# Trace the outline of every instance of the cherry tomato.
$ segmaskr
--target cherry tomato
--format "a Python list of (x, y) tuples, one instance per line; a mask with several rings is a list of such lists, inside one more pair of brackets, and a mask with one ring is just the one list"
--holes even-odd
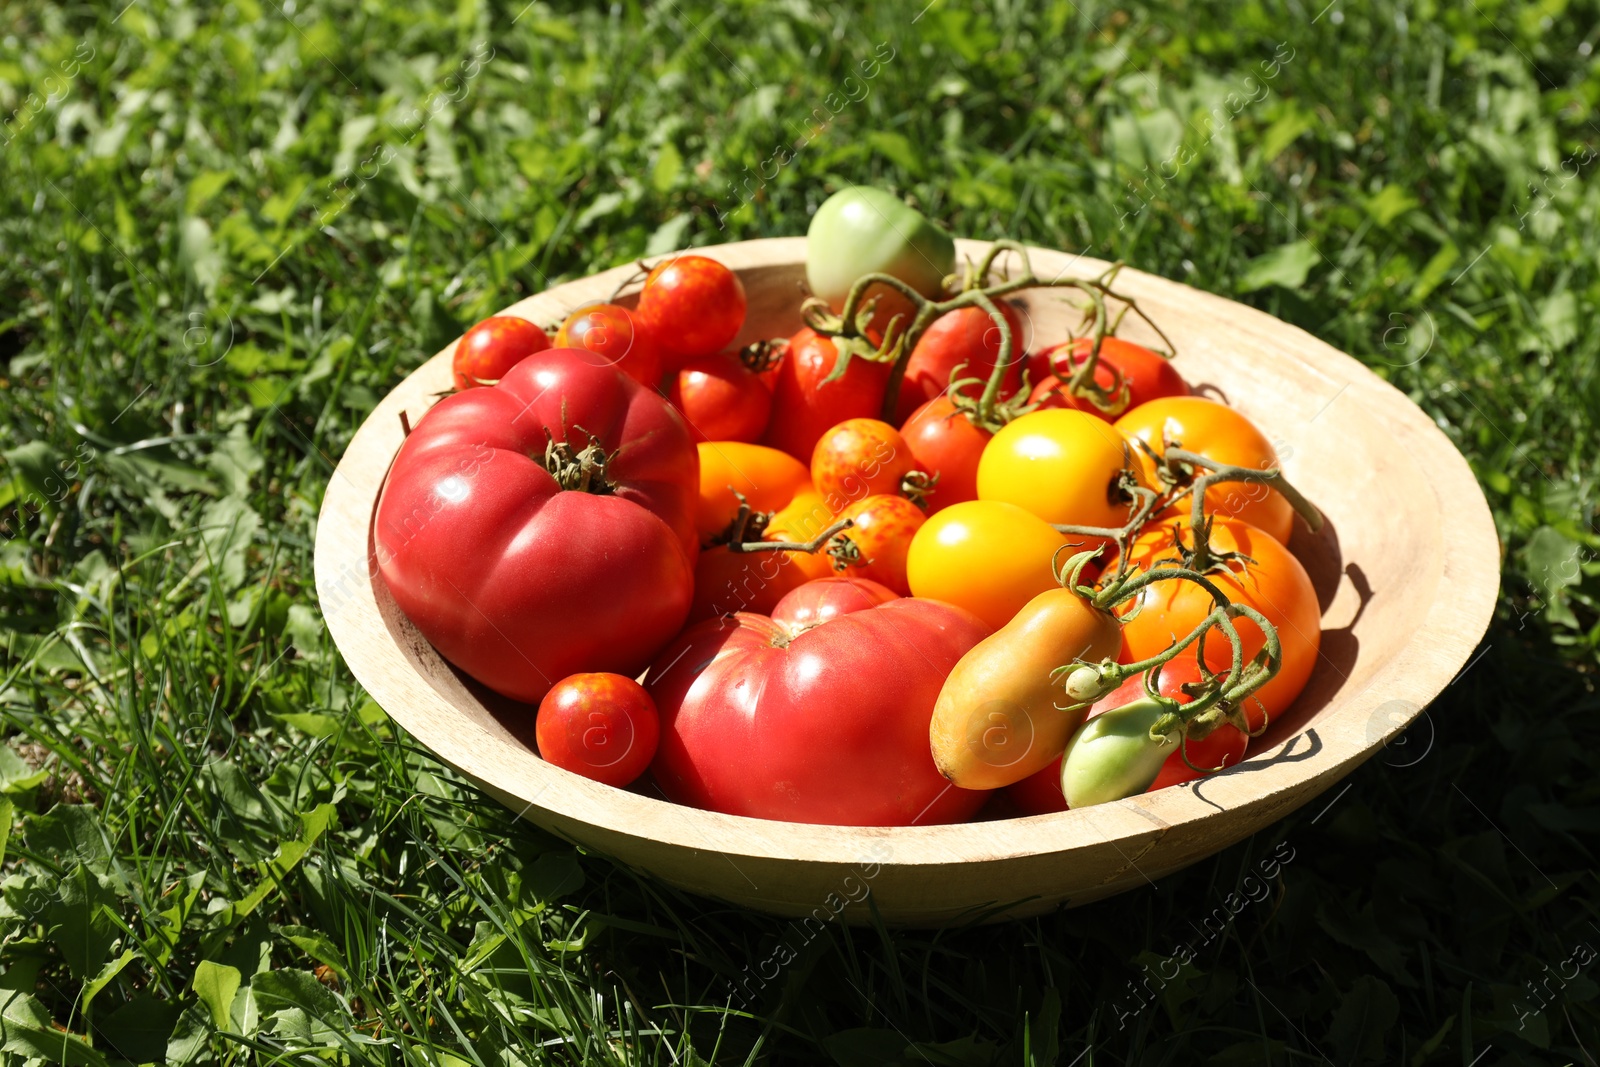
[[(1158, 451), (1167, 443), (1225, 464), (1264, 470), (1279, 466), (1279, 458), (1271, 442), (1249, 419), (1230, 407), (1202, 397), (1188, 396), (1156, 400), (1129, 411), (1114, 423), (1116, 429), (1131, 438), (1137, 438)], [(1288, 544), (1294, 528), (1294, 508), (1280, 492), (1258, 483), (1227, 483), (1214, 486), (1206, 492), (1206, 510), (1217, 515), (1238, 518), (1264, 531), (1281, 543)], [(1154, 478), (1153, 465), (1142, 449), (1134, 449), (1135, 458), (1145, 470), (1147, 478)], [(1184, 499), (1174, 509), (1187, 514), (1191, 502)]]
[(925, 521), (912, 540), (906, 564), (908, 582), (912, 595), (945, 601), (966, 608), (996, 630), (1004, 626), (1037, 595), (1058, 586), (1051, 567), (1058, 552), (1068, 545), (1068, 538), (1038, 517), (1015, 505), (997, 501), (969, 501), (948, 507)]
[(600, 357), (600, 361), (613, 365), (633, 379), (648, 388), (656, 389), (661, 377), (660, 356), (650, 338), (627, 309), (611, 304), (596, 304), (573, 312), (562, 324), (557, 333), (555, 347), (581, 349)]
[[(823, 496), (809, 486), (799, 489), (790, 503), (775, 514), (765, 533), (765, 540), (810, 543), (835, 522), (837, 515)], [(808, 581), (835, 576), (833, 559), (827, 554), (825, 544), (823, 550), (813, 553), (791, 552), (782, 553)]]
[[(926, 516), (914, 503), (901, 496), (876, 495), (850, 505), (839, 514), (854, 521), (854, 526), (838, 535), (830, 543), (829, 550), (834, 553), (836, 571), (844, 575), (879, 582), (903, 596), (910, 593), (906, 572), (907, 557), (911, 542)], [(836, 549), (845, 539), (855, 547), (855, 561), (839, 565), (844, 556)]]
[(978, 499), (977, 474), (981, 454), (993, 435), (973, 424), (948, 396), (940, 396), (919, 407), (902, 426), (901, 431), (916, 467), (936, 479), (925, 497), (928, 513), (932, 515), (954, 504)]
[(649, 272), (638, 300), (638, 315), (662, 353), (668, 369), (672, 369), (693, 358), (719, 352), (732, 342), (744, 324), (747, 304), (745, 291), (737, 274), (718, 261), (699, 255), (680, 255), (660, 263)]
[(773, 393), (773, 411), (762, 442), (809, 463), (817, 442), (828, 429), (847, 419), (879, 415), (890, 369), (887, 364), (852, 357), (840, 379), (823, 384), (836, 365), (837, 352), (833, 341), (805, 327), (791, 338), (788, 350), (778, 368)]
[(817, 443), (811, 459), (811, 476), (814, 487), (839, 510), (846, 504), (873, 495), (901, 495), (902, 480), (914, 469), (914, 461), (902, 435), (887, 423), (870, 417), (845, 420), (827, 431)]
[[(1001, 342), (1000, 330), (988, 312), (979, 307), (964, 307), (939, 317), (925, 331), (908, 358), (898, 396), (897, 416), (903, 419), (921, 405), (947, 392), (954, 374), (960, 379), (977, 378), (986, 383), (997, 362)], [(1018, 390), (1026, 348), (1021, 317), (1010, 303), (1000, 300), (997, 305), (1008, 322), (1012, 336), (1012, 358), (1002, 383), (1001, 398), (1009, 397)], [(972, 383), (959, 390), (964, 396), (979, 397), (984, 390), (984, 384)]]
[(551, 764), (607, 785), (622, 787), (634, 782), (649, 766), (657, 749), (660, 729), (657, 708), (649, 693), (634, 679), (611, 673), (579, 673), (562, 679), (541, 699), (536, 718), (536, 739), (541, 756)]
[(1112, 426), (1084, 412), (1069, 410), (1047, 410), (1028, 413), (1004, 426), (986, 447), (979, 462), (977, 482), (979, 499), (1005, 501), (1022, 507), (1050, 523), (1114, 528), (1124, 525), (1130, 512), (1117, 490), (1118, 476), (1127, 461), (1128, 443)]
[(743, 364), (736, 353), (727, 352), (694, 359), (687, 362), (671, 377), (668, 399), (685, 417), (697, 441), (732, 441), (755, 442), (765, 430), (771, 410), (771, 394), (766, 384)]
[(458, 342), (452, 360), (454, 386), (458, 390), (494, 384), (519, 362), (528, 356), (551, 347), (550, 339), (543, 329), (527, 320), (512, 316), (491, 316), (474, 325)]
[[(1128, 388), (1128, 398), (1124, 412), (1156, 399), (1189, 395), (1188, 385), (1174, 367), (1172, 361), (1141, 345), (1111, 336), (1103, 339), (1095, 376), (1097, 385), (1110, 388), (1116, 379), (1111, 370), (1119, 371)], [(1042, 350), (1029, 356), (1027, 365), (1037, 398), (1051, 395), (1056, 391), (1043, 388), (1047, 382), (1059, 381), (1068, 376), (1087, 359), (1093, 343), (1091, 338), (1078, 338)], [(1071, 406), (1075, 399), (1079, 408), (1100, 415), (1099, 409), (1077, 397), (1055, 402), (1059, 406)], [(1109, 420), (1116, 415), (1103, 414)]]
[(743, 494), (753, 512), (776, 512), (788, 505), (800, 489), (810, 487), (810, 475), (805, 465), (786, 453), (768, 447), (741, 442), (702, 442), (696, 446), (699, 457), (699, 495), (696, 513), (696, 527), (702, 540), (713, 538), (725, 531), (738, 514), (739, 502), (735, 493)]
[[(1234, 560), (1207, 576), (1230, 601), (1256, 608), (1277, 630), (1284, 658), (1278, 674), (1252, 695), (1249, 715), (1259, 709), (1274, 719), (1288, 709), (1308, 681), (1318, 657), (1320, 644), (1320, 610), (1316, 591), (1302, 565), (1281, 543), (1260, 530), (1236, 519), (1217, 517), (1212, 525), (1211, 546), (1216, 553), (1241, 553), (1251, 561)], [(1210, 595), (1195, 583), (1177, 578), (1150, 584), (1117, 612), (1125, 617), (1121, 661), (1130, 662), (1156, 655), (1193, 630), (1215, 605)], [(1192, 540), (1193, 534), (1186, 520), (1180, 519), (1147, 528), (1130, 547), (1130, 562), (1140, 570), (1180, 558), (1175, 536)], [(1219, 631), (1206, 636), (1205, 651), (1207, 666), (1214, 671), (1225, 671), (1231, 664), (1231, 647)], [(1235, 619), (1247, 662), (1265, 643), (1260, 629), (1248, 618)], [(1190, 646), (1181, 656), (1196, 657), (1198, 646)]]

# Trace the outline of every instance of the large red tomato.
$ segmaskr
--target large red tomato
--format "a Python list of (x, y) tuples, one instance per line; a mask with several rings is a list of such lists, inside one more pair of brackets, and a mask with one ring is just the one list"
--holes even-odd
[[(686, 426), (665, 400), (611, 366), (595, 366), (589, 352), (554, 348), (523, 359), (495, 387), (471, 389), (443, 399), (416, 425), (397, 455), (377, 510), (374, 533), (380, 570), (401, 609), (443, 656), (487, 686), (517, 700), (536, 703), (560, 677), (600, 670), (633, 676), (683, 624), (693, 594), (699, 459)], [(567, 455), (549, 457), (547, 432), (561, 449)]]
[[(977, 307), (964, 307), (948, 313), (934, 320), (918, 341), (907, 361), (899, 392), (896, 414), (898, 419), (904, 419), (921, 405), (947, 392), (953, 373), (962, 379), (977, 378), (986, 383), (998, 360), (1001, 337), (997, 324), (989, 312)], [(1008, 322), (1012, 335), (1012, 359), (1002, 383), (1001, 398), (1014, 394), (1019, 385), (1025, 350), (1022, 321), (1015, 307), (1001, 300), (997, 305)], [(974, 383), (959, 390), (964, 395), (975, 397), (982, 395), (985, 385)]]
[(773, 384), (772, 414), (761, 443), (777, 448), (809, 464), (817, 442), (827, 430), (846, 419), (879, 416), (890, 370), (889, 365), (860, 358), (851, 358), (842, 377), (823, 384), (833, 370), (838, 356), (834, 342), (805, 327), (792, 337)]
[(745, 614), (698, 624), (661, 652), (647, 682), (662, 716), (662, 733), (652, 774), (674, 801), (731, 814), (808, 823), (868, 826), (923, 825), (964, 820), (975, 812), (987, 794), (955, 788), (935, 768), (928, 740), (933, 706), (946, 676), (963, 654), (989, 633), (969, 612), (937, 601), (898, 598), (877, 583), (848, 578), (813, 581), (786, 596), (769, 616)]

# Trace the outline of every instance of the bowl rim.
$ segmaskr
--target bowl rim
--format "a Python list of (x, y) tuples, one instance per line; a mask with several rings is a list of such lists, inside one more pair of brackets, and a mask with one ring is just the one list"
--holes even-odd
[[(371, 522), (386, 474), (403, 437), (401, 413), (414, 425), (437, 398), (438, 379), (446, 381), (454, 341), (395, 386), (363, 421), (330, 479), (319, 514), (314, 555), (315, 582), (326, 625), (357, 681), (392, 718), (445, 762), (538, 823), (595, 827), (610, 835), (728, 856), (835, 864), (856, 864), (877, 845), (889, 844), (893, 867), (998, 862), (1105, 843), (1122, 850), (1130, 867), (1171, 830), (1198, 830), (1200, 821), (1243, 808), (1277, 819), (1315, 796), (1399, 734), (1457, 676), (1488, 626), (1499, 589), (1499, 543), (1485, 497), (1465, 458), (1422, 410), (1357, 360), (1266, 312), (1126, 267), (1118, 284), (1148, 305), (1179, 304), (1228, 311), (1230, 328), (1290, 341), (1283, 354), (1346, 381), (1345, 391), (1379, 418), (1427, 472), (1438, 503), (1441, 575), (1420, 625), (1358, 692), (1340, 698), (1307, 727), (1232, 769), (1205, 778), (1206, 789), (1171, 788), (1092, 808), (1010, 819), (912, 827), (854, 827), (773, 821), (706, 811), (603, 785), (549, 765), (509, 734), (466, 719), (419, 668), (429, 654), (438, 661), (447, 690), (453, 676), (419, 634), (408, 648), (392, 636), (378, 600), (389, 595), (371, 562)], [(629, 264), (549, 288), (498, 311), (545, 323), (608, 297), (638, 271)], [(805, 262), (805, 237), (762, 239), (689, 249), (743, 271)], [(1097, 259), (1028, 246), (1037, 270), (1074, 269), (1089, 277), (1110, 265)], [(986, 241), (960, 239), (957, 253), (977, 257), (990, 246)], [(475, 699), (457, 682), (457, 698)]]

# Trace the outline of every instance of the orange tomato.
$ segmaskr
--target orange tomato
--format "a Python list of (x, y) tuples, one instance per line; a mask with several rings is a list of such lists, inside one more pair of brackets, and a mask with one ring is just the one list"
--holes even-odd
[(724, 532), (737, 515), (740, 506), (734, 491), (742, 493), (754, 512), (776, 512), (790, 504), (799, 490), (810, 487), (810, 475), (805, 465), (786, 453), (769, 447), (741, 442), (716, 441), (697, 444), (700, 468), (699, 493), (696, 522), (702, 541)]
[[(835, 576), (832, 559), (823, 548), (813, 553), (771, 550), (736, 554), (724, 543), (705, 547), (697, 557), (695, 587), (688, 623), (740, 611), (768, 615), (788, 592), (813, 579)], [(801, 484), (787, 503), (777, 508), (760, 539), (771, 542), (810, 542), (836, 519), (821, 495), (807, 482)], [(764, 492), (759, 511), (774, 511), (769, 505), (780, 493)], [(726, 522), (715, 532), (721, 534), (727, 527)], [(757, 500), (748, 493), (754, 509)]]
[[(1207, 576), (1230, 601), (1255, 608), (1277, 629), (1283, 660), (1279, 672), (1252, 696), (1273, 720), (1293, 703), (1312, 674), (1320, 649), (1320, 610), (1316, 592), (1303, 566), (1275, 537), (1236, 519), (1217, 518), (1212, 526), (1211, 545), (1215, 552), (1237, 552), (1249, 557), (1253, 562), (1232, 561)], [(1134, 662), (1156, 655), (1192, 631), (1216, 604), (1198, 584), (1178, 578), (1155, 582), (1115, 611), (1123, 617), (1121, 662)], [(1180, 559), (1174, 531), (1187, 540), (1193, 536), (1186, 521), (1181, 520), (1147, 528), (1130, 547), (1130, 563), (1140, 571)], [(1232, 649), (1223, 634), (1213, 631), (1205, 639), (1206, 665), (1215, 672), (1229, 669)], [(1264, 646), (1264, 635), (1254, 622), (1243, 617), (1234, 619), (1247, 661)], [(1193, 644), (1179, 656), (1197, 658), (1197, 648)]]
[[(1196, 395), (1157, 399), (1131, 410), (1114, 422), (1114, 428), (1130, 438), (1138, 438), (1158, 452), (1168, 444), (1225, 464), (1261, 470), (1279, 466), (1279, 458), (1271, 442), (1248, 418), (1226, 405)], [(1237, 482), (1212, 486), (1206, 493), (1206, 512), (1239, 519), (1269, 534), (1281, 544), (1287, 544), (1294, 528), (1293, 505), (1280, 493), (1263, 484)], [(1150, 485), (1156, 485), (1153, 463), (1141, 448), (1132, 450)], [(1192, 502), (1186, 497), (1172, 509), (1187, 515)]]
[(847, 538), (856, 548), (860, 559), (841, 568), (835, 563), (835, 573), (879, 582), (902, 596), (910, 596), (907, 574), (907, 558), (911, 542), (925, 520), (925, 514), (914, 503), (903, 497), (877, 494), (846, 507), (838, 517), (852, 519), (855, 525), (837, 536), (834, 541)]

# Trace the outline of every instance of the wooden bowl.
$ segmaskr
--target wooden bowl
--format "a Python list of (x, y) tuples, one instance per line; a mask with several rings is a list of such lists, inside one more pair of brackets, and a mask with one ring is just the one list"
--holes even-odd
[[(1197, 782), (1101, 806), (1044, 816), (911, 828), (846, 828), (758, 820), (691, 809), (635, 792), (606, 787), (543, 763), (534, 750), (532, 709), (501, 700), (452, 670), (402, 615), (377, 572), (370, 535), (376, 500), (403, 436), (401, 413), (414, 425), (450, 385), (450, 346), (408, 377), (381, 402), (355, 436), (327, 488), (314, 551), (316, 580), (326, 623), (356, 678), (397, 722), (446, 761), (538, 826), (683, 889), (780, 915), (865, 921), (869, 888), (884, 921), (922, 926), (1027, 915), (1104, 898), (1182, 868), (1254, 833), (1322, 793), (1399, 733), (1460, 672), (1488, 624), (1498, 587), (1498, 545), (1487, 504), (1466, 462), (1423, 411), (1348, 355), (1262, 312), (1150, 275), (1125, 269), (1118, 283), (1175, 339), (1181, 373), (1253, 418), (1275, 440), (1287, 474), (1329, 519), (1319, 536), (1299, 527), (1292, 548), (1314, 578), (1323, 609), (1322, 659), (1302, 696), (1245, 763)], [(738, 271), (750, 298), (741, 342), (793, 333), (804, 295), (804, 238), (782, 238), (697, 249)], [(630, 265), (557, 287), (515, 304), (506, 311), (548, 325), (580, 306), (606, 300), (634, 271)], [(1036, 290), (1025, 299), (1028, 333), (1043, 343), (1064, 337), (1078, 317), (1062, 294)], [(1093, 276), (1106, 264), (1047, 250), (1030, 251), (1039, 277)], [(958, 253), (978, 259), (986, 245), (962, 240)]]

